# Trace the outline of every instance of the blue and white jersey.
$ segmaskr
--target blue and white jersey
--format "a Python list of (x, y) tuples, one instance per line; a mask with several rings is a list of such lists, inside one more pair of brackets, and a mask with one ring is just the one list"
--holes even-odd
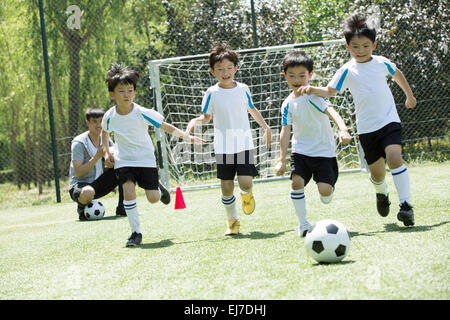
[(247, 85), (242, 83), (236, 82), (236, 87), (229, 89), (222, 88), (217, 84), (207, 89), (202, 102), (202, 113), (213, 115), (214, 133), (214, 150), (216, 154), (232, 154), (254, 149), (252, 134), (248, 117), (248, 108), (253, 109), (254, 107), (249, 89)]
[(105, 114), (102, 120), (102, 126), (103, 130), (109, 133), (114, 132), (115, 148), (114, 153), (115, 169), (123, 167), (156, 167), (156, 161), (153, 143), (148, 132), (148, 126), (160, 127), (163, 121), (163, 116), (154, 110), (145, 108), (137, 104), (133, 103), (133, 108), (130, 113), (123, 115), (117, 113), (116, 106), (109, 109)]
[(329, 107), (330, 103), (328, 99), (312, 95), (303, 95), (295, 98), (292, 92), (284, 101), (281, 108), (282, 118), (282, 125), (292, 125), (292, 152), (312, 157), (323, 157), (332, 158), (336, 156), (335, 152), (336, 146), (334, 135), (329, 118), (325, 111)]
[(373, 55), (371, 61), (364, 63), (358, 63), (354, 58), (342, 66), (333, 77), (328, 86), (334, 88), (342, 93), (348, 88), (353, 96), (356, 113), (357, 134), (361, 134), (373, 132), (392, 122), (400, 122), (393, 96), (387, 82), (387, 77), (395, 75), (396, 65), (385, 57)]

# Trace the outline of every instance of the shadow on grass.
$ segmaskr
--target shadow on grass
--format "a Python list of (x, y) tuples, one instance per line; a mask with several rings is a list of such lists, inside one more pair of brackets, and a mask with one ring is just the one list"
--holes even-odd
[(322, 266), (335, 266), (351, 264), (355, 263), (355, 261), (353, 260), (345, 260), (340, 262), (334, 263), (319, 263), (317, 262), (312, 264), (313, 267)]
[(434, 228), (450, 223), (450, 221), (445, 221), (432, 225), (421, 225), (409, 227), (405, 227), (405, 226), (394, 223), (385, 224), (384, 226), (384, 230), (380, 231), (376, 231), (364, 233), (356, 232), (349, 232), (350, 237), (361, 236), (372, 236), (376, 234), (391, 232), (399, 232), (403, 233), (418, 232), (430, 231)]
[(228, 239), (241, 239), (246, 238), (255, 240), (266, 239), (275, 238), (280, 236), (288, 232), (292, 232), (292, 230), (284, 230), (286, 231), (281, 231), (277, 233), (266, 233), (257, 231), (251, 232), (247, 234), (243, 234), (239, 233), (239, 234), (232, 236), (226, 238)]
[(164, 248), (169, 247), (175, 244), (176, 244), (169, 239), (165, 239), (155, 243), (145, 243), (140, 245), (134, 248), (147, 249), (153, 249)]

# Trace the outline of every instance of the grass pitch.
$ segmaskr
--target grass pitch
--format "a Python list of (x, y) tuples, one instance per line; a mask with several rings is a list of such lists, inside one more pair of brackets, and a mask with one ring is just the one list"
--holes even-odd
[(0, 299), (266, 299), (450, 299), (450, 293), (450, 202), (448, 194), (450, 187), (450, 163), (408, 166), (411, 179), (412, 202), (415, 208), (415, 226), (406, 228), (396, 218), (398, 198), (390, 173), (386, 177), (390, 189), (391, 213), (384, 219), (376, 213), (374, 190), (365, 172), (341, 174), (336, 185), (336, 192), (332, 203), (326, 206), (320, 202), (315, 184), (311, 182), (306, 188), (308, 220), (312, 222), (328, 218), (340, 221), (348, 228), (351, 238), (350, 252), (342, 263), (331, 265), (319, 265), (306, 255), (303, 239), (298, 237), (295, 229), (297, 221), (289, 195), (290, 185), (289, 180), (254, 184), (256, 211), (247, 217), (240, 210), (241, 234), (233, 238), (224, 236), (226, 215), (220, 200), (220, 188), (183, 192), (187, 209), (174, 211), (174, 201), (168, 206), (148, 203), (142, 193), (137, 197), (144, 243), (138, 248), (126, 248), (125, 243), (131, 231), (126, 217), (114, 217), (117, 198), (113, 195), (101, 199), (107, 210), (104, 220), (84, 222), (77, 221), (76, 205), (72, 202), (15, 208), (10, 206), (0, 212)]

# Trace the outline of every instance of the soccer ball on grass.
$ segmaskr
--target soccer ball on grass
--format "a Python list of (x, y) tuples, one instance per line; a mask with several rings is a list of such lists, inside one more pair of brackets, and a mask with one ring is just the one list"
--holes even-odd
[(98, 201), (94, 200), (89, 203), (89, 204), (85, 206), (84, 212), (85, 216), (88, 220), (98, 220), (103, 218), (105, 211), (105, 209), (102, 203)]
[(329, 220), (319, 220), (307, 233), (305, 239), (305, 243), (307, 254), (319, 263), (335, 263), (343, 260), (349, 251), (350, 243), (350, 238), (346, 228), (343, 224), (337, 221), (327, 219)]

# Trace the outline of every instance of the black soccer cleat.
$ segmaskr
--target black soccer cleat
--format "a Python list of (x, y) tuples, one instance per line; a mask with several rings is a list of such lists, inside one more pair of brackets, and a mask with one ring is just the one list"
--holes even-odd
[(133, 232), (131, 236), (128, 239), (127, 244), (126, 242), (126, 247), (133, 247), (138, 245), (141, 244), (142, 240), (142, 234), (140, 233)]
[(170, 193), (160, 182), (159, 184), (159, 188), (161, 191), (161, 195), (160, 200), (163, 204), (168, 205), (170, 202)]
[(390, 201), (389, 200), (389, 195), (390, 194), (386, 195), (378, 193), (376, 194), (377, 202), (377, 210), (380, 216), (384, 217), (388, 216), (389, 212)]
[(84, 212), (84, 210), (85, 206), (78, 205), (77, 210), (79, 216), (79, 220), (82, 221), (86, 221), (88, 220), (85, 215)]
[(406, 226), (413, 226), (414, 224), (414, 216), (413, 207), (408, 204), (408, 202), (404, 201), (404, 202), (400, 204), (400, 210), (397, 215), (398, 220), (402, 222)]
[(124, 207), (123, 204), (122, 205), (118, 205), (116, 208), (116, 216), (125, 216), (127, 215)]

